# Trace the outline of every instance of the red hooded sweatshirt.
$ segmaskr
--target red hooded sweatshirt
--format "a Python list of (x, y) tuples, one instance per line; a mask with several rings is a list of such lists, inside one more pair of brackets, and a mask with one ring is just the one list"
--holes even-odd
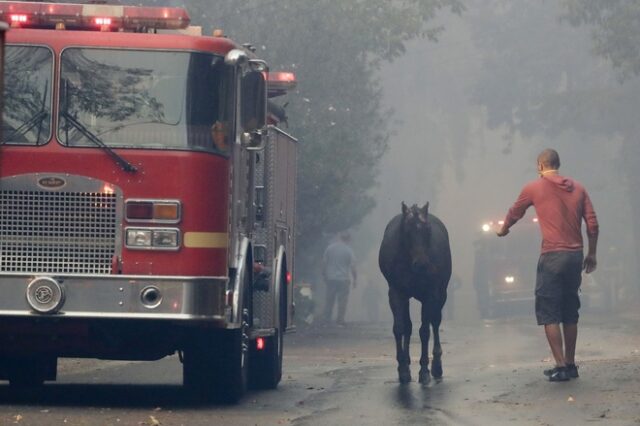
[(599, 231), (598, 221), (591, 201), (584, 187), (579, 183), (569, 178), (558, 175), (548, 175), (526, 184), (520, 195), (506, 216), (504, 227), (508, 229), (524, 216), (525, 212), (532, 204), (535, 208), (542, 234), (542, 253), (561, 251), (583, 251), (583, 242), (581, 229), (582, 219), (584, 219), (588, 236), (597, 236)]

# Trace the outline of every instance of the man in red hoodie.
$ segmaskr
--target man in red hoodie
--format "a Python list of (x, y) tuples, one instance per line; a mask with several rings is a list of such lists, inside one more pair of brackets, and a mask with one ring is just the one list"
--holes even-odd
[[(523, 217), (529, 206), (534, 205), (542, 233), (542, 251), (537, 267), (535, 311), (538, 324), (544, 326), (546, 336), (556, 364), (555, 368), (544, 371), (551, 381), (564, 381), (578, 377), (578, 373), (575, 358), (580, 301), (578, 293), (581, 282), (581, 273), (583, 269), (588, 273), (593, 272), (597, 266), (596, 251), (599, 228), (595, 212), (589, 196), (581, 184), (569, 178), (559, 175), (560, 162), (558, 153), (552, 149), (546, 149), (537, 157), (537, 167), (540, 178), (527, 184), (505, 218), (503, 226), (497, 234), (500, 238), (507, 235), (511, 226)], [(583, 258), (583, 244), (581, 228), (583, 218), (585, 222), (588, 239), (588, 255)]]

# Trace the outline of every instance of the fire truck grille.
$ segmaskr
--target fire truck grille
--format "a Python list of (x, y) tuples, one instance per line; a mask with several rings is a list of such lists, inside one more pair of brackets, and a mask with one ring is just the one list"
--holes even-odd
[(116, 250), (116, 194), (80, 192), (51, 192), (6, 190), (0, 192), (0, 272), (48, 273), (75, 274), (111, 274), (112, 260)]

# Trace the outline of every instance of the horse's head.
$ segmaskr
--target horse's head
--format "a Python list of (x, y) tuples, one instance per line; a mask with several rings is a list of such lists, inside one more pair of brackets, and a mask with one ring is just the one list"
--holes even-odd
[(428, 218), (428, 211), (429, 205), (428, 201), (423, 207), (418, 207), (415, 203), (412, 207), (408, 207), (403, 201), (402, 206), (402, 236), (403, 244), (409, 257), (410, 264), (413, 271), (419, 273), (429, 271), (431, 267), (428, 256), (428, 248), (430, 243), (431, 231), (431, 227)]

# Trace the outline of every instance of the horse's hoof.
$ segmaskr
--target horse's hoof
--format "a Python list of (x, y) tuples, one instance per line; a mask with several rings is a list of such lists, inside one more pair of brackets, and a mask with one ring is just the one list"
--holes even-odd
[(406, 384), (411, 382), (412, 380), (410, 373), (405, 375), (401, 375), (399, 376), (399, 380), (400, 384)]
[(429, 370), (425, 368), (421, 368), (419, 374), (419, 383), (425, 385), (429, 383), (430, 381)]
[(404, 369), (399, 368), (398, 371), (399, 378), (399, 382), (402, 384), (408, 383), (412, 380), (410, 371), (408, 368)]
[(441, 363), (432, 363), (432, 368), (431, 373), (434, 378), (438, 379), (442, 378), (443, 374), (443, 371)]

